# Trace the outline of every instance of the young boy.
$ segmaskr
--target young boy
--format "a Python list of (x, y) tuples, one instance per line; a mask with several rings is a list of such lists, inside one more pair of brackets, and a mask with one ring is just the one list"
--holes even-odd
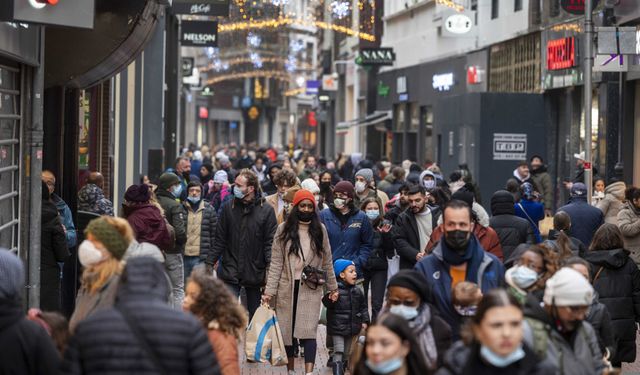
[(323, 298), (323, 303), (327, 309), (327, 334), (332, 336), (334, 348), (332, 371), (334, 375), (340, 375), (344, 374), (344, 370), (343, 357), (349, 356), (352, 342), (355, 336), (359, 334), (362, 329), (366, 329), (369, 319), (367, 300), (361, 289), (355, 286), (357, 278), (355, 265), (351, 260), (339, 259), (334, 262), (334, 270), (338, 279), (339, 293), (339, 297), (336, 302), (332, 302), (327, 295)]
[(463, 317), (467, 317), (474, 316), (478, 305), (482, 299), (483, 295), (481, 290), (477, 284), (470, 282), (464, 281), (456, 284), (453, 289), (452, 294), (452, 303), (454, 308), (459, 315)]

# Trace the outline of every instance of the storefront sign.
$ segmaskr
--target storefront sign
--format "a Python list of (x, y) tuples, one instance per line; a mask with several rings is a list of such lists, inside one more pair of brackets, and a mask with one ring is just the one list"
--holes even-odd
[[(561, 5), (564, 10), (569, 13), (579, 15), (584, 15), (585, 11), (585, 0), (561, 0)], [(599, 2), (599, 0), (593, 0), (593, 9), (595, 9)]]
[(361, 65), (366, 66), (391, 66), (395, 62), (396, 56), (392, 48), (368, 48), (366, 49), (362, 49), (357, 62)]
[(397, 78), (397, 88), (396, 93), (399, 94), (406, 93), (407, 91), (406, 76), (401, 76)]
[(442, 92), (445, 91), (449, 91), (453, 87), (455, 83), (454, 78), (454, 73), (446, 73), (444, 74), (439, 74), (433, 75), (432, 80), (432, 86), (434, 90)]
[(485, 70), (480, 69), (480, 67), (476, 66), (469, 66), (467, 69), (467, 84), (474, 85), (480, 84), (480, 83), (484, 82), (486, 73)]
[(213, 47), (217, 47), (218, 43), (217, 33), (218, 27), (218, 23), (215, 21), (185, 21), (187, 20), (181, 22), (181, 42), (182, 46)]
[(174, 0), (172, 8), (173, 12), (177, 14), (199, 15), (214, 16), (220, 16), (227, 17), (229, 14), (230, 0)]
[(398, 101), (401, 102), (408, 102), (409, 100), (409, 94), (405, 93), (401, 94), (399, 94)]
[(380, 80), (377, 87), (378, 95), (382, 97), (386, 97), (389, 95), (390, 91), (390, 86), (386, 85), (381, 81)]
[(2, 0), (0, 3), (0, 21), (14, 21), (30, 23), (91, 29), (94, 27), (95, 5), (94, 0), (66, 0), (55, 2), (51, 0), (47, 1), (25, 0)]
[(320, 81), (314, 80), (307, 80), (306, 83), (306, 95), (316, 95), (319, 93), (320, 85), (321, 85)]
[(451, 33), (461, 35), (466, 34), (471, 31), (473, 24), (472, 19), (466, 14), (459, 13), (457, 14), (453, 14), (446, 18), (444, 25), (446, 30)]
[(325, 74), (327, 75), (323, 75), (322, 82), (322, 87), (323, 91), (329, 91), (333, 92), (338, 91), (338, 81), (337, 77), (332, 74)]
[(493, 155), (493, 160), (526, 160), (527, 154), (527, 134), (498, 133), (494, 133), (494, 137), (493, 144), (494, 148)]
[(188, 77), (192, 76), (193, 72), (194, 64), (194, 58), (192, 57), (182, 57), (182, 76), (184, 77)]
[(571, 68), (576, 66), (576, 54), (575, 37), (568, 37), (560, 39), (547, 41), (547, 70), (558, 70)]

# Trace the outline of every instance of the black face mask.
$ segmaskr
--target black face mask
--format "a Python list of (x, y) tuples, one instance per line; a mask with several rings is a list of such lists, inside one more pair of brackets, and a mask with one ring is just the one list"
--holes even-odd
[(322, 191), (328, 191), (330, 189), (331, 183), (329, 182), (320, 182), (320, 184), (319, 186)]
[(464, 255), (466, 251), (468, 245), (470, 241), (470, 231), (454, 230), (445, 232), (445, 242), (450, 249), (454, 251), (459, 255)]
[(297, 216), (299, 221), (304, 222), (310, 222), (313, 218), (315, 214), (315, 212), (307, 212), (297, 211)]

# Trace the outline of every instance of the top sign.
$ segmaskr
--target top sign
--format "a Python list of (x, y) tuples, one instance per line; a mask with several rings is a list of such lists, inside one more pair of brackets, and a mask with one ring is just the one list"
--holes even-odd
[(361, 65), (377, 65), (381, 66), (386, 65), (393, 65), (396, 58), (396, 56), (392, 48), (367, 48), (360, 51), (359, 59), (358, 63)]
[(215, 21), (182, 21), (181, 28), (181, 42), (182, 46), (211, 47), (217, 47), (217, 41), (218, 43), (217, 35), (218, 23)]
[(468, 33), (471, 29), (473, 25), (473, 22), (469, 16), (465, 14), (458, 13), (450, 15), (445, 21), (444, 25), (446, 30), (451, 33), (460, 35)]
[(174, 13), (179, 14), (195, 15), (218, 16), (222, 16), (227, 17), (229, 14), (230, 0), (174, 0), (172, 8)]
[[(585, 0), (561, 0), (561, 5), (564, 10), (569, 13), (579, 15), (584, 15), (585, 11)], [(599, 0), (593, 0), (593, 10), (598, 4)]]

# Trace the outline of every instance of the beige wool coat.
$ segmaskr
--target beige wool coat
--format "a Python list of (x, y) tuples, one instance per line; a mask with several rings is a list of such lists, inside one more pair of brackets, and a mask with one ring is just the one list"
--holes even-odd
[[(313, 290), (300, 281), (296, 313), (293, 318), (294, 269), (297, 256), (289, 254), (289, 244), (284, 244), (279, 239), (285, 224), (279, 225), (275, 235), (272, 247), (272, 253), (265, 294), (275, 298), (275, 311), (282, 333), (285, 345), (292, 345), (293, 337), (300, 339), (315, 339), (317, 335), (317, 330), (321, 307), (321, 302), (324, 291), (323, 286)], [(317, 256), (307, 259), (305, 264), (322, 269), (327, 273), (327, 290), (334, 290), (338, 288), (332, 261), (332, 255), (326, 228), (322, 224), (323, 240), (323, 254), (321, 258)], [(295, 317), (295, 332), (291, 331)]]

